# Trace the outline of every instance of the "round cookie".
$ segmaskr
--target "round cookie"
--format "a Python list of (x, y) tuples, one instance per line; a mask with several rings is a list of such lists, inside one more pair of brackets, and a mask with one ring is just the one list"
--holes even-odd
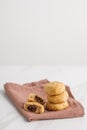
[(49, 95), (57, 95), (63, 93), (65, 90), (65, 85), (61, 82), (53, 81), (55, 82), (51, 82), (47, 84), (44, 88), (44, 91)]
[(62, 110), (68, 107), (69, 105), (67, 101), (64, 102), (60, 104), (55, 104), (48, 102), (47, 101), (46, 106), (47, 110), (52, 111), (57, 111)]
[(44, 106), (39, 103), (35, 102), (28, 102), (24, 104), (24, 109), (27, 111), (36, 112), (34, 113), (40, 114), (44, 112)]
[(64, 91), (64, 92), (58, 95), (52, 96), (47, 95), (49, 96), (47, 96), (48, 102), (53, 103), (57, 104), (55, 103), (61, 103), (66, 101), (69, 97), (68, 93), (66, 92), (68, 91)]

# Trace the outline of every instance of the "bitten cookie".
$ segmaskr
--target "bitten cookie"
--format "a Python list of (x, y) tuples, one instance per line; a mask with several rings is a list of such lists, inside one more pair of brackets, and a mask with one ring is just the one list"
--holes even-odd
[(55, 103), (61, 103), (66, 101), (69, 97), (68, 93), (66, 92), (68, 91), (64, 91), (64, 92), (58, 95), (54, 96), (48, 96), (50, 95), (47, 96), (48, 102), (53, 103), (57, 104)]
[(47, 110), (51, 111), (55, 111), (62, 110), (68, 107), (69, 106), (67, 101), (64, 102), (60, 104), (55, 104), (48, 102), (47, 101), (46, 106)]
[(51, 82), (47, 84), (44, 88), (44, 91), (49, 95), (57, 95), (63, 93), (65, 90), (65, 85), (61, 82), (53, 81), (55, 82)]
[(45, 103), (44, 99), (37, 95), (36, 94), (30, 93), (28, 99), (29, 102), (37, 102), (43, 105), (45, 104)]
[(44, 112), (44, 106), (36, 102), (28, 102), (24, 104), (24, 109), (27, 111), (36, 112), (34, 113), (40, 114)]

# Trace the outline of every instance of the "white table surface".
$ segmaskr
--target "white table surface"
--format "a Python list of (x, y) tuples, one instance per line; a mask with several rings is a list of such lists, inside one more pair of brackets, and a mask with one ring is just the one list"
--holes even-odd
[[(72, 130), (76, 129), (81, 130), (87, 129), (87, 97), (86, 93), (87, 87), (87, 67), (82, 67), (76, 66), (78, 67), (73, 66), (69, 67), (71, 66), (0, 66), (0, 130), (37, 130), (49, 130), (47, 129), (54, 130), (52, 129), (59, 130)], [(23, 84), (27, 82), (37, 81), (41, 79), (45, 79), (46, 78), (51, 81), (61, 81), (70, 86), (73, 93), (77, 100), (78, 100), (84, 105), (85, 109), (85, 116), (83, 117), (68, 119), (62, 119), (48, 120), (44, 120), (28, 122), (17, 110), (12, 104), (4, 92), (4, 90), (3, 85), (7, 82), (13, 82)]]

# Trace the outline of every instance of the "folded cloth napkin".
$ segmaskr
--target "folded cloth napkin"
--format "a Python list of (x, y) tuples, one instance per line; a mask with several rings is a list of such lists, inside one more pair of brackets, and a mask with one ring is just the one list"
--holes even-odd
[(25, 102), (27, 102), (29, 94), (29, 93), (33, 93), (37, 94), (42, 97), (46, 102), (47, 100), (47, 96), (44, 92), (44, 86), (48, 83), (50, 82), (46, 79), (42, 80), (30, 83), (27, 83), (23, 85), (18, 84), (14, 83), (11, 83), (9, 82), (4, 85), (5, 91), (6, 93), (13, 103), (17, 108), (19, 111), (28, 121), (36, 120), (55, 119), (67, 118), (82, 117), (84, 114), (84, 109), (82, 105), (75, 99), (70, 90), (70, 87), (66, 86), (66, 89), (69, 95), (69, 101), (68, 99), (69, 105), (69, 107), (67, 109), (59, 111), (49, 111), (45, 110), (45, 112), (41, 114), (37, 114), (32, 112), (26, 111), (24, 110), (24, 106), (23, 108)]

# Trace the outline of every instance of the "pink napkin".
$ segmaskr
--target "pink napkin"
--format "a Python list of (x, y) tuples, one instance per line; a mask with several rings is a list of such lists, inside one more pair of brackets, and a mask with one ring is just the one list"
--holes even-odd
[(69, 101), (69, 107), (67, 109), (59, 111), (49, 111), (45, 110), (45, 112), (41, 114), (37, 114), (32, 112), (25, 111), (23, 107), (24, 103), (27, 102), (28, 97), (29, 93), (33, 93), (37, 94), (43, 98), (44, 98), (45, 102), (47, 99), (47, 97), (43, 90), (45, 85), (49, 82), (47, 79), (43, 79), (45, 80), (36, 81), (38, 82), (27, 83), (23, 85), (18, 84), (14, 83), (7, 83), (4, 85), (5, 91), (8, 96), (19, 111), (28, 121), (37, 120), (54, 119), (68, 118), (81, 117), (84, 115), (84, 109), (82, 105), (75, 99), (70, 90), (70, 87), (66, 86), (66, 90), (67, 90), (69, 94), (69, 98), (68, 103)]

